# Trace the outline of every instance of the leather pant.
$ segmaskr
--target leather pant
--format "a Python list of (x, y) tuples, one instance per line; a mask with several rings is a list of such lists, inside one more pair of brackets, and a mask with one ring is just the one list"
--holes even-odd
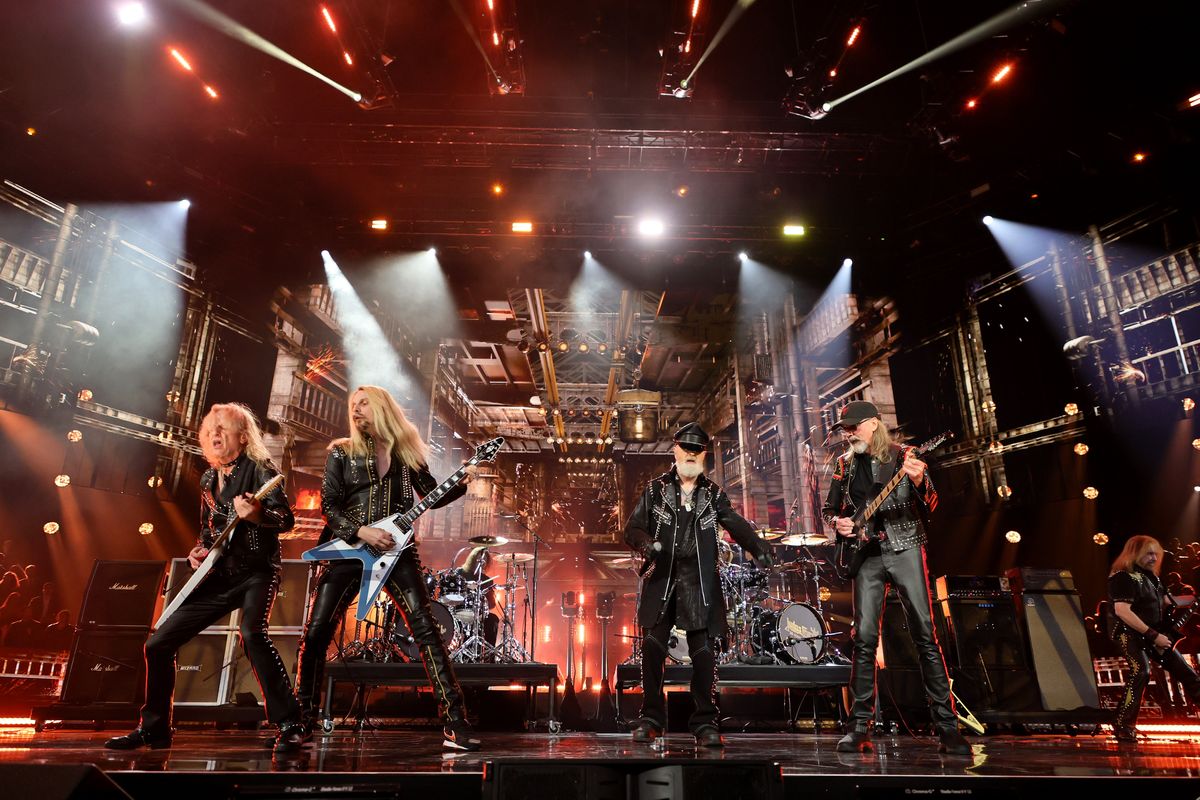
[[(438, 700), (440, 713), (448, 724), (457, 724), (466, 720), (462, 691), (452, 668), (450, 655), (433, 620), (428, 593), (420, 564), (411, 548), (398, 560), (384, 588), (400, 610), (419, 649), (430, 683)], [(349, 560), (333, 562), (323, 568), (318, 579), (300, 647), (297, 676), (297, 697), (306, 723), (316, 718), (327, 652), (338, 626), (358, 593), (362, 572), (361, 561)]]
[[(1122, 625), (1118, 625), (1115, 640), (1128, 665), (1125, 687), (1118, 704), (1114, 723), (1115, 727), (1131, 728), (1136, 724), (1143, 696), (1150, 679), (1150, 660), (1141, 636)], [(1162, 668), (1181, 684), (1194, 705), (1200, 706), (1200, 679), (1178, 652), (1173, 650), (1166, 654)]]
[(849, 725), (853, 730), (866, 731), (874, 716), (876, 675), (875, 660), (880, 637), (884, 604), (889, 584), (896, 588), (903, 604), (930, 706), (933, 723), (938, 730), (957, 729), (957, 720), (947, 670), (933, 627), (931, 599), (923, 545), (896, 553), (878, 543), (871, 543), (862, 567), (854, 581), (853, 592), (855, 616), (853, 635), (853, 655), (850, 693), (852, 700)]
[(145, 703), (141, 710), (139, 727), (154, 735), (170, 735), (172, 700), (176, 676), (176, 656), (180, 648), (202, 631), (236, 608), (243, 610), (239, 632), (242, 646), (262, 691), (268, 720), (279, 725), (299, 721), (299, 715), (287, 670), (267, 632), (269, 615), (280, 583), (280, 575), (275, 572), (249, 571), (229, 574), (218, 567), (199, 585), (195, 591), (146, 642), (145, 653), (147, 669)]
[[(659, 621), (651, 628), (644, 629), (642, 668), (643, 702), (640, 717), (660, 729), (666, 728), (666, 700), (664, 691), (665, 664), (668, 651), (668, 644), (675, 618), (675, 593), (673, 592)], [(696, 732), (702, 728), (717, 727), (719, 716), (717, 701), (717, 665), (712, 641), (705, 629), (687, 632), (687, 643), (692, 666), (691, 694), (695, 708), (689, 720), (689, 730)]]

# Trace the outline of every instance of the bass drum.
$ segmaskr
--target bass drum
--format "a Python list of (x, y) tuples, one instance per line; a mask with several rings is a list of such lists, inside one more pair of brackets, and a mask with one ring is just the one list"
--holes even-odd
[(827, 628), (825, 622), (813, 607), (805, 603), (792, 603), (784, 606), (779, 612), (763, 612), (754, 622), (752, 628), (752, 647), (757, 652), (775, 655), (781, 662), (793, 664), (812, 664), (820, 660), (825, 653)]
[[(392, 641), (409, 661), (416, 661), (420, 659), (419, 649), (402, 614), (394, 611), (395, 616), (392, 637)], [(438, 601), (431, 601), (431, 607), (434, 624), (446, 648), (450, 650), (456, 634), (456, 629), (454, 616), (450, 609)]]

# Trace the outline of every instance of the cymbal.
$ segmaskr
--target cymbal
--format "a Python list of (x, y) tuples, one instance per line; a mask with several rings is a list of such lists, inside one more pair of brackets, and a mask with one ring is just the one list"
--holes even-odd
[(775, 541), (781, 539), (787, 535), (787, 531), (784, 529), (776, 529), (764, 528), (756, 531), (757, 534), (763, 539), (767, 541)]
[(500, 537), (483, 535), (479, 536), (471, 537), (468, 541), (474, 544), (486, 547), (507, 545), (510, 540), (504, 537)]
[(627, 592), (621, 595), (621, 599), (626, 601), (631, 600), (637, 600), (639, 596), (639, 592)]
[(641, 558), (630, 556), (610, 560), (609, 565), (616, 568), (637, 568), (641, 566), (642, 560)]
[(532, 561), (534, 557), (532, 553), (518, 552), (513, 552), (509, 553), (499, 553), (494, 556), (497, 561), (503, 563), (524, 563)]
[(794, 534), (785, 537), (779, 540), (778, 544), (782, 546), (817, 546), (831, 543), (824, 535), (818, 534)]

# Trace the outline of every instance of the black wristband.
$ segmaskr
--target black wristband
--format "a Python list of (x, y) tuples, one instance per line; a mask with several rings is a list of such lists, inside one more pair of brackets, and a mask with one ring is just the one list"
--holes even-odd
[(1153, 645), (1159, 634), (1157, 630), (1149, 626), (1146, 631), (1142, 635), (1143, 642), (1148, 645), (1154, 646)]

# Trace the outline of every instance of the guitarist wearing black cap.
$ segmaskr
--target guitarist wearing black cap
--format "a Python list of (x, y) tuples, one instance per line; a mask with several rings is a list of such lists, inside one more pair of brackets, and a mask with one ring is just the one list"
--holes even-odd
[[(926, 464), (913, 456), (909, 449), (894, 444), (874, 404), (859, 400), (845, 405), (833, 429), (841, 431), (849, 450), (839, 457), (822, 514), (825, 521), (846, 544), (857, 543), (852, 572), (854, 608), (853, 642), (854, 648), (850, 690), (852, 705), (846, 733), (836, 746), (840, 752), (863, 752), (873, 749), (869, 728), (874, 716), (875, 688), (875, 661), (883, 608), (889, 584), (896, 588), (904, 606), (935, 725), (939, 733), (941, 751), (956, 755), (970, 755), (970, 745), (959, 732), (949, 679), (933, 626), (931, 598), (925, 554), (927, 516), (937, 505), (937, 494), (926, 472)], [(897, 472), (904, 476), (862, 530), (855, 531), (854, 513), (868, 505)]]
[(643, 708), (633, 731), (633, 741), (649, 743), (662, 734), (667, 719), (663, 689), (664, 669), (672, 626), (685, 630), (692, 668), (691, 694), (696, 707), (688, 725), (701, 747), (724, 747), (718, 726), (714, 641), (726, 633), (726, 611), (719, 581), (717, 552), (719, 528), (723, 528), (764, 567), (773, 563), (768, 544), (757, 535), (753, 525), (733, 510), (726, 493), (704, 475), (710, 438), (700, 425), (688, 422), (674, 434), (674, 468), (649, 482), (625, 528), (625, 542), (646, 559), (638, 605), (638, 624), (644, 629), (642, 670)]

